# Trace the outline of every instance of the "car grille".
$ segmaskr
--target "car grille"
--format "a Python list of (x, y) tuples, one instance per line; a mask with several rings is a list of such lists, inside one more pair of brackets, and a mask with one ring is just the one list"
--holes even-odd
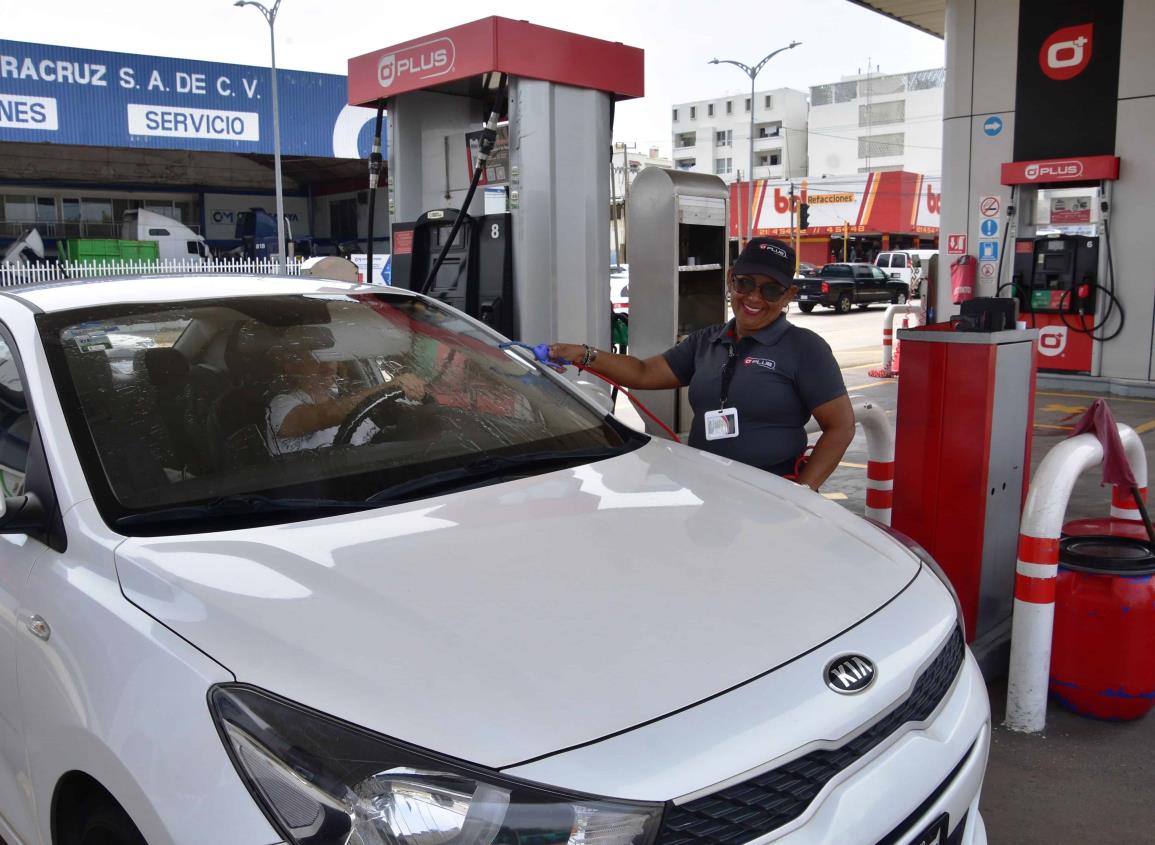
[(871, 751), (905, 723), (927, 719), (944, 697), (962, 665), (965, 647), (961, 630), (957, 629), (917, 681), (911, 694), (904, 702), (874, 725), (839, 748), (818, 750), (743, 782), (668, 810), (658, 840), (659, 845), (739, 845), (763, 835), (802, 815), (815, 797), (832, 778)]

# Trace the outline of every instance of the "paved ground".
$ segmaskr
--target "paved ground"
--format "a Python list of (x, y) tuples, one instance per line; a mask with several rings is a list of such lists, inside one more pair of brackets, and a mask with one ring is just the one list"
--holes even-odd
[[(994, 724), (991, 754), (981, 807), (991, 842), (1018, 845), (1155, 843), (1155, 713), (1135, 723), (1107, 723), (1079, 717), (1052, 706), (1048, 709), (1047, 730), (1040, 736), (1015, 734), (1002, 726), (1006, 695), (1005, 679), (993, 678), (989, 686)], [(820, 332), (833, 346), (851, 393), (874, 399), (893, 417), (898, 391), (898, 380), (872, 378), (867, 371), (881, 364), (880, 343), (883, 311), (882, 307), (843, 316), (824, 310), (810, 315), (790, 314), (791, 321)], [(1089, 393), (1045, 390), (1037, 393), (1031, 469), (1036, 468), (1053, 445), (1069, 434), (1073, 422), (1097, 396)], [(866, 441), (860, 430), (840, 466), (825, 487), (825, 494), (861, 514), (865, 504)], [(1155, 443), (1155, 400), (1107, 396), (1117, 419), (1137, 429), (1147, 446), (1150, 466)], [(1106, 516), (1109, 510), (1110, 491), (1100, 486), (1098, 474), (1086, 473), (1077, 484), (1066, 514), (1072, 519)]]

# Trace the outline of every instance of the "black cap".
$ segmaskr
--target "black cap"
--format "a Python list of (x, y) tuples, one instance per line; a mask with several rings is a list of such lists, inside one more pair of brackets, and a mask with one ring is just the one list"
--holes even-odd
[(732, 267), (733, 274), (757, 274), (769, 276), (787, 287), (794, 285), (795, 263), (795, 252), (789, 244), (777, 239), (766, 237), (757, 237), (750, 240)]

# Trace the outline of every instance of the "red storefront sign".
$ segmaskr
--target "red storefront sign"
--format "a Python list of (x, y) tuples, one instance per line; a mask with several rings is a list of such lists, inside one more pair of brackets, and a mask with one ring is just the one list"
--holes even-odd
[[(938, 235), (941, 203), (941, 183), (916, 172), (890, 171), (828, 180), (804, 180), (796, 184), (795, 201), (808, 203), (810, 226), (802, 233), (805, 237), (871, 233)], [(753, 200), (751, 204), (751, 182), (731, 184), (730, 235), (735, 238), (745, 236), (747, 219), (753, 206), (755, 236), (787, 237), (791, 232), (789, 184), (757, 180), (753, 184)]]
[(1003, 163), (1000, 180), (1003, 185), (1042, 184), (1107, 180), (1118, 180), (1120, 160), (1117, 156), (1091, 156), (1046, 160)]

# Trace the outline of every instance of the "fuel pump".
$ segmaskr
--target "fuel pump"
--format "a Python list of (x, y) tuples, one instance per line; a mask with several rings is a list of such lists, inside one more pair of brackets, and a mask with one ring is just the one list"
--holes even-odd
[(1034, 313), (1069, 314), (1083, 316), (1094, 315), (1098, 277), (1100, 238), (1087, 236), (1058, 234), (1034, 238), (1016, 239), (1013, 286), (1020, 301), (1020, 313)]
[[(536, 342), (561, 339), (606, 347), (610, 341), (609, 264), (609, 196), (612, 111), (615, 101), (644, 95), (642, 50), (499, 17), (490, 17), (349, 59), (349, 104), (384, 108), (388, 116), (387, 147), (393, 283), (442, 299), (514, 338)], [(486, 213), (486, 195), (504, 194), (506, 208), (499, 213)]]
[(1012, 206), (1018, 205), (1018, 214), (1008, 217), (1005, 232), (1013, 228), (1013, 253), (1008, 278), (1003, 276), (1000, 258), (998, 295), (1010, 295), (1019, 301), (1020, 318), (1031, 328), (1038, 328), (1039, 369), (1045, 371), (1096, 374), (1101, 346), (1121, 333), (1125, 317), (1115, 293), (1115, 281), (1110, 251), (1110, 190), (1119, 173), (1119, 159), (1110, 155), (1079, 158), (1004, 163), (1001, 184), (1012, 186)]

